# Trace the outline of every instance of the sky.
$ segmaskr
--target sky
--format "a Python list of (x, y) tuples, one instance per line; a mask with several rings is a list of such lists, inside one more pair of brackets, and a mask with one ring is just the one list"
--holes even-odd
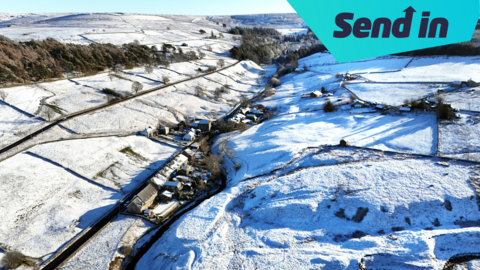
[(132, 13), (155, 14), (199, 15), (230, 15), (247, 14), (270, 13), (291, 13), (295, 12), (286, 0), (243, 0), (239, 1), (219, 0), (83, 0), (79, 1), (53, 0), (0, 0), (1, 7), (0, 12), (23, 13), (41, 13), (86, 12), (117, 12)]

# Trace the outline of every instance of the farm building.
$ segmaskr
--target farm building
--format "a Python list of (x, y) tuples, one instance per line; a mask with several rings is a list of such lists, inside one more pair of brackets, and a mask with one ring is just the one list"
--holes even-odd
[(156, 129), (151, 127), (147, 127), (146, 129), (140, 132), (140, 134), (148, 137), (153, 137), (158, 135), (158, 133)]
[(159, 130), (159, 134), (166, 135), (170, 134), (169, 133), (169, 128), (167, 127), (161, 127)]
[(172, 201), (168, 203), (162, 203), (158, 205), (154, 210), (153, 208), (153, 214), (154, 214), (156, 218), (156, 222), (158, 223), (162, 222), (167, 218), (178, 208), (179, 204), (177, 201)]
[(263, 116), (264, 113), (257, 109), (253, 109), (251, 112), (251, 114), (253, 114), (258, 117)]
[(404, 112), (410, 112), (411, 110), (411, 108), (409, 107), (401, 107), (400, 106), (399, 111)]
[(209, 132), (211, 128), (211, 124), (210, 121), (206, 120), (200, 120), (198, 124), (198, 128), (203, 132)]
[(322, 97), (323, 94), (319, 91), (314, 91), (310, 93), (310, 97), (315, 98)]
[(152, 205), (156, 197), (158, 192), (155, 186), (151, 184), (148, 184), (141, 192), (136, 195), (132, 201), (128, 204), (127, 209), (129, 212), (137, 214), (141, 214)]
[(185, 165), (178, 171), (178, 175), (183, 176), (188, 176), (190, 173), (192, 169), (190, 165), (189, 167), (188, 163), (187, 165)]

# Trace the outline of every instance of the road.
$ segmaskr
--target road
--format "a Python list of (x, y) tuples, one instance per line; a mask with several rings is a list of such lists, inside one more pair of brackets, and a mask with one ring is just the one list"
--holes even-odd
[(233, 64), (217, 70), (213, 72), (200, 75), (190, 78), (174, 82), (170, 84), (158, 86), (141, 92), (125, 98), (121, 100), (101, 105), (65, 116), (61, 119), (57, 120), (46, 126), (42, 128), (7, 146), (1, 149), (0, 150), (0, 155), (14, 148), (42, 133), (46, 131), (63, 122), (70, 120), (74, 118), (113, 106), (136, 98), (162, 89), (170, 86), (186, 82), (207, 76), (227, 69), (240, 63), (240, 61), (238, 61)]

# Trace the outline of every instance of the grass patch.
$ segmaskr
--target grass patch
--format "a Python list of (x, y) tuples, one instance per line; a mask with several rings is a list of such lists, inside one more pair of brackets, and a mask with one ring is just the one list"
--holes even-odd
[(146, 158), (137, 153), (130, 148), (132, 147), (127, 147), (119, 151), (120, 152), (126, 155), (133, 160), (139, 162), (146, 162), (150, 161)]
[(63, 115), (63, 114), (67, 111), (59, 107), (54, 105), (47, 104), (45, 105), (52, 109), (55, 113)]
[[(102, 171), (98, 173), (97, 174), (93, 179), (95, 181), (100, 178), (103, 178), (113, 182), (116, 187), (121, 190), (123, 188), (121, 184), (117, 181), (115, 180), (120, 178), (119, 176), (115, 174), (113, 169), (119, 165), (121, 164), (119, 162), (115, 162)], [(113, 177), (114, 178), (108, 178), (109, 172)]]
[(116, 78), (128, 81), (133, 82), (133, 81), (129, 79), (116, 74), (109, 74), (111, 75), (108, 75)]

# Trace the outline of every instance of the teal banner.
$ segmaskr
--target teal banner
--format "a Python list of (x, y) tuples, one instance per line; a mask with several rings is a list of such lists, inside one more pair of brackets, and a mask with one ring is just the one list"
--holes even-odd
[(468, 41), (471, 39), (480, 15), (480, 7), (479, 0), (464, 0), (459, 2), (443, 0), (390, 1), (380, 0), (356, 1), (352, 0), (334, 1), (310, 0), (287, 0), (305, 22), (332, 54), (338, 62), (345, 62), (444, 45)]

